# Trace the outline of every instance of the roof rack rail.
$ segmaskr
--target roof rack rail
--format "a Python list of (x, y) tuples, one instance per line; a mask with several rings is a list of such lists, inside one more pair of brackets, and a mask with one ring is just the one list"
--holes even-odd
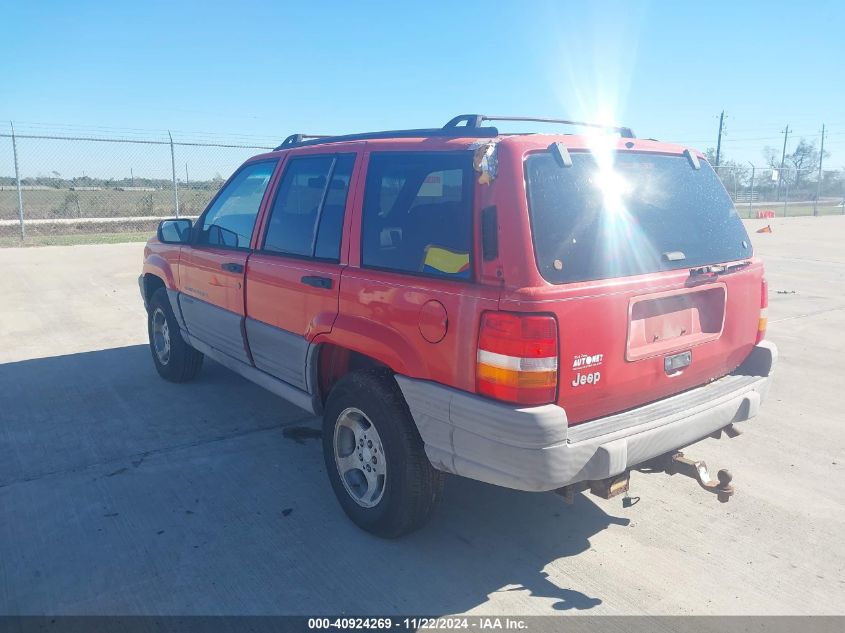
[(452, 138), (466, 137), (491, 138), (498, 136), (498, 130), (494, 127), (472, 127), (468, 128), (462, 127), (447, 127), (440, 128), (428, 128), (372, 132), (333, 136), (323, 136), (300, 134), (294, 134), (287, 137), (274, 151), (305, 146), (339, 142), (395, 138), (441, 137)]
[(552, 118), (512, 116), (500, 116), (476, 114), (462, 114), (451, 119), (444, 127), (444, 129), (464, 128), (473, 129), (482, 129), (482, 123), (486, 121), (516, 121), (550, 123), (580, 126), (604, 129), (618, 132), (622, 138), (635, 138), (633, 131), (628, 127), (613, 126), (594, 123)]
[(492, 138), (498, 136), (500, 131), (495, 127), (483, 127), (484, 121), (517, 121), (551, 123), (599, 128), (618, 132), (622, 138), (636, 138), (631, 128), (551, 118), (483, 115), (479, 114), (461, 114), (448, 121), (442, 128), (430, 128), (384, 131), (332, 136), (321, 135), (293, 134), (287, 137), (274, 151), (304, 146), (338, 142), (395, 138), (440, 137), (465, 137)]

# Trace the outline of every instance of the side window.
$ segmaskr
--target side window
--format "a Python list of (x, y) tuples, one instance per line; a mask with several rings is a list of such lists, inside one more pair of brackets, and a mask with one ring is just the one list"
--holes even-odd
[(243, 168), (223, 190), (203, 217), (198, 243), (208, 245), (244, 248), (248, 248), (259, 207), (276, 164), (276, 160), (249, 165)]
[(269, 219), (263, 250), (273, 252), (332, 260), (339, 260), (344, 214), (355, 155), (322, 155), (292, 158), (285, 169)]
[(471, 155), (461, 152), (427, 153), (384, 153), (372, 153), (369, 163), (363, 212), (362, 241), (362, 265), (367, 266), (402, 271), (423, 273), (447, 278), (470, 279), (472, 232), (471, 202), (472, 188)]

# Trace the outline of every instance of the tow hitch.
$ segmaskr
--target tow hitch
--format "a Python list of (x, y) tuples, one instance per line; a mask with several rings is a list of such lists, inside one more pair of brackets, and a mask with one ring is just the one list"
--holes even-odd
[[(664, 472), (670, 475), (680, 474), (695, 479), (703, 489), (716, 495), (720, 503), (727, 503), (735, 491), (732, 482), (732, 475), (728, 470), (722, 469), (717, 472), (716, 479), (712, 478), (705, 462), (689, 459), (681, 452), (676, 452), (653, 459), (634, 468), (635, 470), (652, 473)], [(623, 505), (627, 507), (634, 504), (640, 498), (628, 496), (630, 481), (630, 469), (608, 479), (593, 481), (585, 481), (565, 486), (554, 491), (570, 504), (574, 502), (574, 494), (588, 489), (592, 494), (605, 499), (609, 499), (624, 493)]]
[(680, 474), (695, 479), (704, 490), (716, 494), (718, 499), (722, 503), (727, 503), (735, 491), (732, 483), (732, 475), (728, 470), (722, 469), (717, 472), (717, 480), (712, 479), (705, 461), (695, 461), (688, 458), (680, 451), (671, 456), (666, 472), (671, 475)]

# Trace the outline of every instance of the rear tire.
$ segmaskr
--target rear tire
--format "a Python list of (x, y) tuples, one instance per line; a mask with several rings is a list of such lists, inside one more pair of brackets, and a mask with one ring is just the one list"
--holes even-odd
[(422, 441), (398, 385), (387, 370), (363, 370), (347, 374), (332, 389), (325, 407), (322, 433), (325, 464), (334, 491), (342, 507), (351, 520), (362, 529), (385, 538), (399, 537), (422, 527), (431, 517), (442, 495), (445, 474), (432, 467), (425, 453)]
[(195, 378), (201, 367), (204, 355), (188, 345), (181, 336), (179, 326), (173, 313), (168, 295), (164, 288), (158, 288), (150, 299), (148, 307), (148, 334), (153, 361), (160, 376), (168, 381), (180, 383), (189, 381)]

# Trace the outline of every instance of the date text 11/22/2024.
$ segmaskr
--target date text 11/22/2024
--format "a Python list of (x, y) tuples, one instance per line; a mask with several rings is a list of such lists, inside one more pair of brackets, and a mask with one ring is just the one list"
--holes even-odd
[(309, 630), (360, 630), (364, 629), (387, 630), (405, 630), (409, 631), (428, 630), (465, 630), (486, 631), (509, 630), (528, 631), (528, 624), (525, 619), (506, 617), (408, 617), (399, 619), (387, 618), (358, 618), (308, 618), (308, 626)]

